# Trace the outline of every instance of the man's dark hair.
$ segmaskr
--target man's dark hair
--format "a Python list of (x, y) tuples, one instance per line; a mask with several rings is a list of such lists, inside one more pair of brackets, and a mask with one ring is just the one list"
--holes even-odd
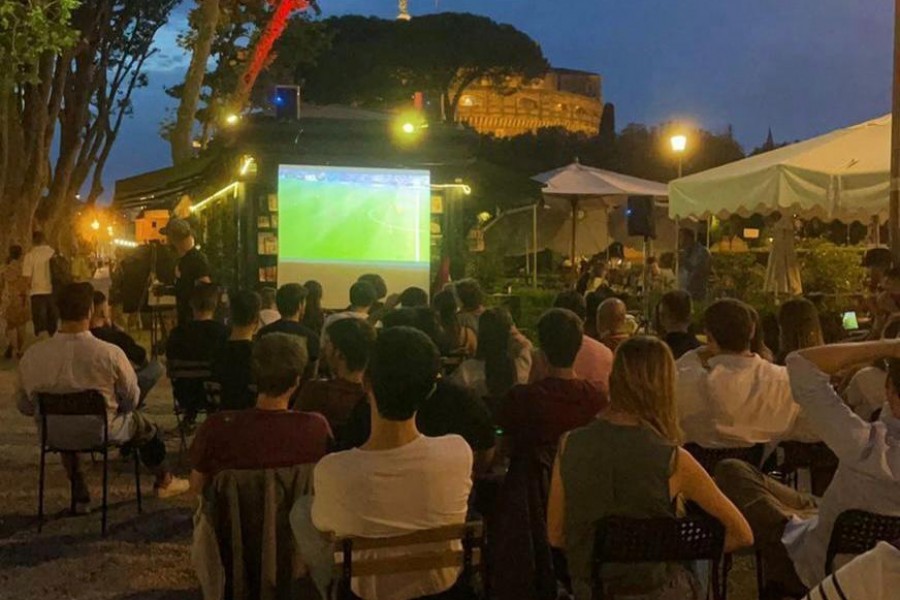
[(409, 287), (402, 292), (399, 300), (401, 305), (406, 308), (428, 307), (429, 303), (428, 293), (423, 289), (416, 287)]
[(582, 320), (572, 311), (560, 308), (553, 308), (543, 314), (538, 323), (538, 335), (541, 348), (550, 364), (557, 368), (572, 368), (583, 341), (583, 327)]
[(587, 305), (585, 297), (581, 294), (573, 290), (560, 292), (556, 297), (554, 301), (553, 308), (559, 308), (566, 309), (574, 313), (584, 322), (587, 317)]
[(247, 290), (243, 290), (237, 292), (230, 297), (230, 312), (232, 324), (237, 326), (244, 327), (252, 325), (258, 321), (261, 304), (260, 296), (255, 292)]
[(375, 287), (370, 283), (366, 281), (358, 281), (351, 286), (349, 295), (351, 306), (361, 308), (367, 308), (372, 306), (376, 302), (377, 294)]
[(46, 241), (45, 234), (41, 231), (34, 231), (32, 234), (32, 244), (36, 246), (37, 245), (41, 245)]
[(281, 333), (274, 333), (263, 336), (254, 342), (252, 357), (252, 368), (258, 393), (273, 397), (282, 395), (296, 385), (306, 368), (308, 361), (308, 356), (306, 347), (297, 336)]
[(463, 310), (471, 311), (477, 309), (483, 305), (483, 293), (479, 283), (473, 279), (465, 279), (460, 281), (456, 285), (456, 292), (462, 306)]
[(862, 261), (862, 267), (879, 267), (885, 269), (892, 267), (893, 261), (892, 254), (888, 248), (873, 248), (866, 251)]
[(375, 328), (365, 320), (354, 318), (345, 318), (332, 322), (327, 329), (327, 338), (342, 355), (349, 370), (356, 372), (362, 371), (367, 367), (369, 359), (376, 337)]
[(382, 331), (375, 343), (367, 372), (367, 376), (374, 393), (376, 407), (381, 418), (393, 421), (405, 421), (413, 418), (421, 405), (434, 390), (439, 372), (440, 359), (437, 347), (424, 333), (410, 327), (395, 327)]
[(107, 296), (103, 292), (99, 290), (95, 290), (93, 293), (93, 305), (95, 308), (103, 304), (107, 301)]
[(365, 274), (359, 277), (358, 281), (365, 281), (371, 284), (374, 288), (376, 292), (376, 300), (380, 300), (386, 297), (388, 292), (386, 283), (382, 276), (375, 274)]
[(659, 301), (659, 307), (665, 307), (667, 314), (673, 322), (680, 323), (690, 323), (692, 316), (692, 298), (688, 292), (681, 290), (673, 290), (664, 294)]
[(753, 315), (744, 303), (734, 299), (721, 299), (710, 305), (704, 313), (704, 325), (707, 332), (721, 349), (731, 352), (745, 352), (750, 349), (755, 327)]
[(214, 312), (218, 305), (220, 295), (220, 291), (217, 285), (210, 283), (202, 282), (196, 284), (191, 291), (190, 298), (190, 305), (193, 311), (198, 312)]
[(56, 299), (58, 309), (61, 320), (73, 322), (87, 320), (90, 316), (93, 305), (93, 298), (94, 290), (92, 284), (85, 282), (80, 283), (71, 283), (64, 286), (60, 291)]
[(301, 307), (305, 302), (308, 295), (308, 291), (305, 287), (298, 283), (291, 283), (281, 286), (276, 293), (276, 305), (278, 311), (282, 318), (292, 317), (300, 312)]

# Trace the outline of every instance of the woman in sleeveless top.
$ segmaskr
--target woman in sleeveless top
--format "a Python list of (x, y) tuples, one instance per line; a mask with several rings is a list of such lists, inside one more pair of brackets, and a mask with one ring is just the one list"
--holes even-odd
[(27, 283), (22, 273), (22, 257), (23, 251), (21, 246), (14, 245), (9, 248), (9, 256), (5, 265), (0, 273), (0, 289), (2, 293), (0, 300), (0, 311), (6, 323), (6, 338), (9, 344), (6, 354), (8, 358), (14, 357), (21, 358), (24, 348), (25, 326), (30, 319)]
[[(736, 507), (721, 493), (705, 470), (680, 446), (681, 439), (674, 393), (675, 365), (670, 350), (661, 340), (648, 337), (635, 337), (624, 342), (617, 350), (610, 379), (610, 407), (598, 420), (565, 436), (561, 441), (552, 479), (548, 511), (548, 531), (551, 544), (565, 551), (577, 600), (591, 600), (591, 561), (596, 522), (609, 515), (634, 518), (675, 517), (681, 501), (692, 501), (723, 524), (726, 531), (725, 552), (753, 544), (751, 528)], [(672, 600), (699, 599), (699, 585), (693, 574), (680, 564), (605, 565), (602, 576), (608, 597), (633, 600)]]

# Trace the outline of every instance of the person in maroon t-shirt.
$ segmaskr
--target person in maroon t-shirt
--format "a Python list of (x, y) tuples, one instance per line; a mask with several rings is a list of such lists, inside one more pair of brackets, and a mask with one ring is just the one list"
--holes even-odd
[(297, 388), (308, 361), (306, 349), (295, 336), (281, 333), (273, 333), (257, 340), (253, 349), (252, 362), (258, 394), (256, 408), (237, 411), (224, 411), (211, 415), (198, 429), (189, 453), (191, 468), (191, 490), (198, 494), (219, 472), (226, 470), (248, 470), (287, 467), (301, 464), (316, 463), (328, 452), (332, 439), (331, 430), (326, 419), (321, 414), (289, 411), (288, 404)]
[(522, 453), (541, 446), (555, 445), (563, 433), (588, 424), (607, 406), (608, 396), (605, 389), (587, 381), (578, 379), (573, 366), (583, 340), (583, 325), (578, 316), (568, 309), (551, 309), (542, 316), (538, 324), (538, 335), (541, 349), (548, 363), (547, 378), (531, 384), (514, 386), (500, 408), (499, 425), (511, 441), (513, 453)]

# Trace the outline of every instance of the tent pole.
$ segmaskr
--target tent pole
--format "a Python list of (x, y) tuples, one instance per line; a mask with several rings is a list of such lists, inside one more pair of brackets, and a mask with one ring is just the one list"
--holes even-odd
[(895, 0), (894, 29), (893, 95), (892, 110), (891, 177), (889, 209), (890, 213), (889, 230), (890, 234), (890, 245), (895, 264), (900, 264), (900, 0)]
[(573, 273), (578, 275), (577, 269), (578, 267), (576, 259), (576, 243), (577, 227), (578, 207), (579, 201), (577, 196), (573, 196), (571, 200), (572, 214), (572, 224), (571, 247), (571, 254), (570, 256), (573, 267)]
[(537, 277), (538, 269), (538, 242), (537, 238), (538, 232), (538, 226), (537, 222), (538, 216), (538, 203), (536, 202), (533, 207), (532, 239), (533, 245), (533, 269), (532, 269), (533, 285), (534, 289), (538, 287), (538, 281)]

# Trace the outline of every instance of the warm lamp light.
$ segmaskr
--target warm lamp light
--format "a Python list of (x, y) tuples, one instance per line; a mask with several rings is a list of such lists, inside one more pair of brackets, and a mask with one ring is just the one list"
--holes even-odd
[(225, 120), (226, 124), (230, 125), (234, 125), (238, 123), (239, 119), (239, 116), (235, 114), (230, 114), (226, 116)]
[(684, 135), (676, 135), (671, 137), (670, 141), (672, 149), (675, 153), (680, 153), (685, 151), (687, 146), (687, 137)]
[(98, 220), (96, 219), (95, 218), (91, 224), (91, 228), (95, 231), (98, 231), (100, 228), (100, 224)]
[(402, 131), (407, 134), (411, 134), (415, 133), (415, 125), (412, 123), (407, 122), (402, 125)]

